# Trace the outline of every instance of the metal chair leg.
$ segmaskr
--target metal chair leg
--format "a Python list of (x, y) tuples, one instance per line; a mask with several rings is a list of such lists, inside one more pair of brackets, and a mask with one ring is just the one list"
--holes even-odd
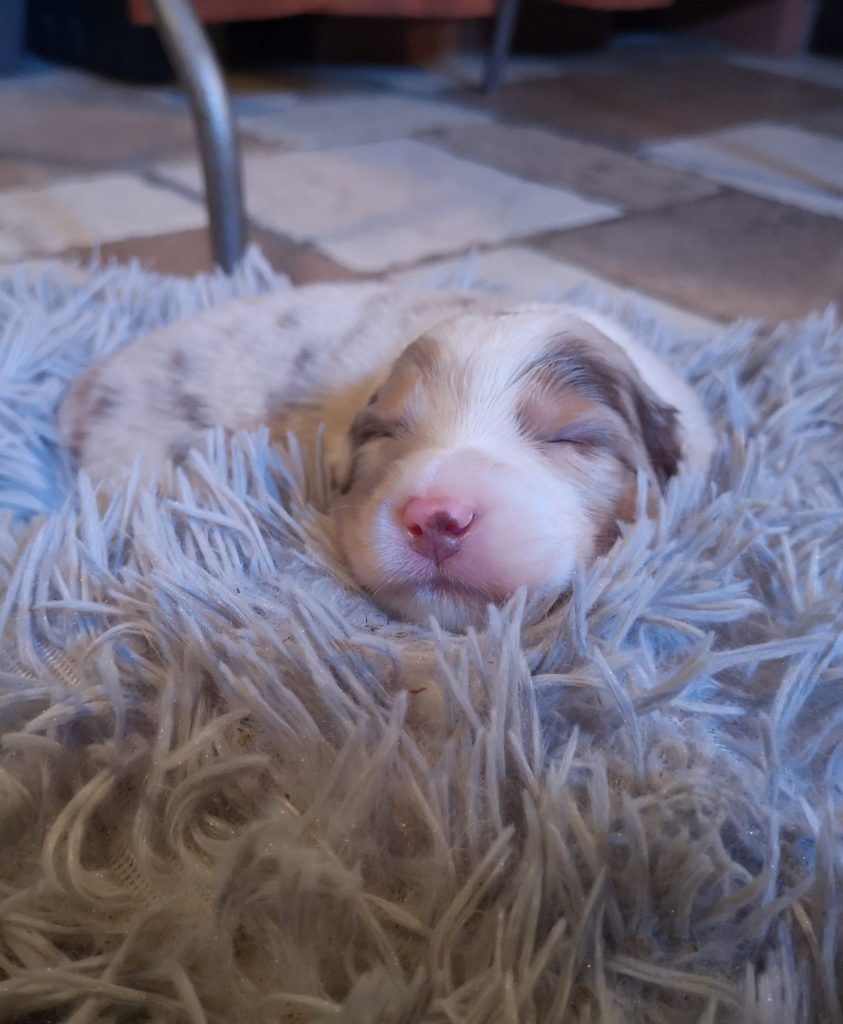
[(166, 50), (188, 95), (200, 150), (204, 176), (213, 254), (216, 263), (227, 273), (231, 273), (243, 255), (245, 244), (245, 220), (243, 211), (239, 146), (230, 104), (222, 73), (206, 34), (189, 0), (150, 0)]
[(517, 15), (519, 7), (519, 0), (501, 0), (496, 19), (492, 47), (487, 59), (484, 88), (487, 93), (493, 92), (500, 82), (511, 45)]

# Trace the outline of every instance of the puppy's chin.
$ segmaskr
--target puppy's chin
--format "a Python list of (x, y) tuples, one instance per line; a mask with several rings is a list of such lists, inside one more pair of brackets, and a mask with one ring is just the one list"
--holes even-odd
[(394, 585), (381, 588), (376, 596), (377, 603), (391, 614), (401, 619), (425, 624), (432, 616), (444, 629), (454, 632), (464, 632), (471, 627), (482, 628), (486, 621), (490, 604), (502, 604), (507, 595), (502, 595), (496, 598), (463, 584), (442, 581), (437, 584)]
[[(358, 483), (333, 509), (337, 539), (353, 576), (379, 606), (400, 618), (425, 624), (433, 617), (446, 629), (458, 632), (486, 625), (489, 605), (501, 605), (523, 586), (530, 595), (550, 595), (564, 592), (576, 567), (592, 558), (597, 527), (584, 503), (582, 489), (536, 457), (524, 452), (520, 465), (506, 464), (506, 457), (473, 452), (418, 454), (390, 465), (379, 485), (370, 479)], [(418, 480), (428, 481), (435, 492), (453, 495), (456, 502), (470, 503), (475, 515), (452, 552), (439, 563), (419, 550), (403, 517)]]

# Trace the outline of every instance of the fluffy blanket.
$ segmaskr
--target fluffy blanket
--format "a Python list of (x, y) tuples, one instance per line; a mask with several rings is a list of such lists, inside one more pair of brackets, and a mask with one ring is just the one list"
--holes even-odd
[(383, 1024), (840, 1022), (843, 967), (843, 337), (831, 313), (769, 332), (745, 323), (703, 342), (677, 337), (636, 308), (621, 311), (644, 337), (697, 383), (718, 425), (721, 444), (711, 487), (704, 494), (673, 486), (658, 524), (642, 520), (555, 607), (529, 608), (520, 595), (468, 637), (387, 621), (345, 577), (325, 526), (325, 479), (296, 444), (275, 452), (262, 434), (210, 438), (207, 450), (152, 491), (133, 482), (107, 503), (70, 474), (54, 437), (55, 406), (68, 383), (91, 362), (153, 327), (229, 297), (284, 285), (253, 254), (238, 276), (178, 283), (132, 270), (21, 269), (0, 279), (0, 955), (0, 1019), (9, 1021)]

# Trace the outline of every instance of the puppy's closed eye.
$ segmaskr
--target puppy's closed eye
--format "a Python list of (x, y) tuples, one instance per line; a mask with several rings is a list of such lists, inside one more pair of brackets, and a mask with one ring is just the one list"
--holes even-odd
[(347, 494), (354, 482), (362, 450), (375, 442), (395, 439), (406, 434), (406, 425), (401, 421), (386, 419), (370, 408), (377, 400), (377, 392), (370, 401), (369, 406), (357, 415), (350, 428), (343, 450), (339, 454), (333, 469), (334, 483), (341, 495)]
[(562, 429), (543, 438), (543, 443), (551, 445), (568, 445), (581, 449), (614, 449), (621, 439), (619, 432), (612, 424), (596, 419), (587, 419), (566, 424)]
[(406, 426), (398, 420), (387, 420), (372, 411), (366, 410), (357, 417), (351, 427), (351, 441), (354, 448), (358, 448), (372, 441), (395, 438), (406, 431)]

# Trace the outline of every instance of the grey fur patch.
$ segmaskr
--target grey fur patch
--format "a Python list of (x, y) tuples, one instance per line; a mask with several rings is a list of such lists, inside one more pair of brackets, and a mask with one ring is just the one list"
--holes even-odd
[(301, 322), (298, 313), (294, 310), (289, 310), (280, 316), (277, 322), (278, 327), (284, 330), (293, 330), (301, 326)]
[(99, 381), (99, 375), (97, 371), (93, 370), (79, 379), (72, 389), (72, 401), (76, 408), (85, 411), (89, 403), (94, 390)]
[(174, 379), (181, 381), (185, 379), (189, 376), (191, 368), (190, 360), (186, 352), (182, 349), (176, 349), (171, 354), (169, 360), (169, 368), (173, 375)]
[(83, 457), (85, 444), (87, 440), (87, 432), (81, 424), (76, 424), (73, 429), (67, 444), (67, 449), (71, 456), (74, 464), (80, 463)]
[(109, 385), (102, 385), (96, 394), (92, 399), (89, 409), (90, 415), (95, 418), (101, 418), (106, 416), (119, 407), (122, 397), (122, 393), (116, 387)]
[(66, 443), (67, 449), (71, 456), (74, 465), (78, 465), (82, 459), (87, 438), (87, 423), (93, 414), (92, 404), (93, 394), (99, 382), (99, 374), (95, 371), (91, 371), (76, 382), (72, 389), (70, 399), (73, 412), (70, 421), (70, 428)]
[(180, 464), (184, 462), (193, 448), (192, 444), (183, 441), (181, 442), (173, 442), (168, 449), (168, 456), (173, 463)]
[(204, 400), (187, 392), (178, 392), (175, 399), (175, 409), (180, 418), (193, 427), (200, 429), (206, 429), (214, 424), (207, 405)]
[(292, 363), (292, 374), (294, 378), (300, 376), (309, 365), (313, 362), (316, 354), (312, 346), (306, 345), (295, 356)]
[(578, 339), (564, 335), (555, 339), (550, 347), (524, 370), (522, 376), (529, 376), (538, 384), (577, 390), (585, 398), (601, 403), (628, 419), (628, 404), (625, 400), (622, 381), (617, 370), (596, 354), (590, 345)]

